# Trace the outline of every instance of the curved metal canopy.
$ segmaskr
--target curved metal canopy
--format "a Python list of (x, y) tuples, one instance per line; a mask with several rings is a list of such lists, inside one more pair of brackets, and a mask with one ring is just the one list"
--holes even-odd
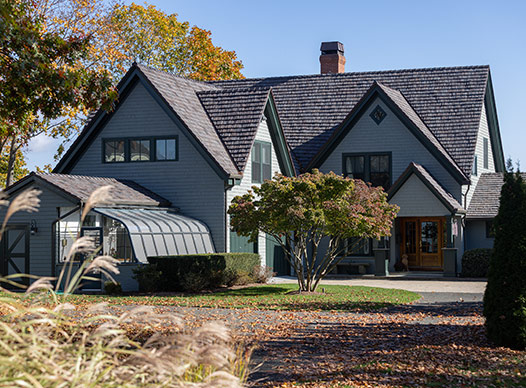
[(214, 248), (210, 232), (205, 224), (201, 222), (166, 209), (138, 209), (104, 208), (95, 208), (94, 211), (122, 223), (128, 231), (136, 259), (140, 262), (147, 263), (147, 257), (154, 256), (213, 253)]

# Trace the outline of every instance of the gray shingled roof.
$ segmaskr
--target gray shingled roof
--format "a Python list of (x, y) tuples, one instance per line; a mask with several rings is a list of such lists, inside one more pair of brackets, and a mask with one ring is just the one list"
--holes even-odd
[[(500, 203), (500, 196), (501, 190), (504, 180), (504, 173), (483, 173), (479, 178), (478, 182), (469, 205), (467, 213), (467, 218), (492, 218), (497, 215)], [(522, 177), (526, 180), (526, 173), (521, 173)]]
[(244, 171), (259, 124), (262, 118), (265, 107), (269, 94), (269, 88), (254, 88), (250, 89), (234, 89), (201, 91), (196, 93), (215, 127), (219, 135), (233, 159), (239, 171)]
[(140, 65), (136, 65), (139, 69), (146, 77), (188, 128), (202, 146), (221, 167), (226, 173), (235, 176), (239, 176), (239, 172), (215, 128), (202, 105), (197, 95), (198, 92), (217, 90), (218, 87), (201, 82), (191, 80), (176, 76), (169, 73), (147, 67)]
[(98, 188), (104, 186), (109, 185), (113, 186), (111, 192), (112, 204), (119, 205), (161, 206), (164, 207), (171, 205), (169, 201), (138, 184), (130, 180), (125, 180), (112, 178), (50, 173), (32, 173), (6, 189), (9, 193), (15, 188), (29, 181), (34, 177), (39, 178), (56, 187), (62, 191), (72, 196), (80, 201), (87, 201), (91, 193)]
[(276, 77), (212, 82), (208, 84), (223, 88), (266, 88), (271, 87), (287, 141), (296, 159), (304, 169), (314, 156), (369, 88), (375, 80), (392, 89), (399, 91), (433, 134), (466, 175), (470, 175), (478, 128), (484, 100), (489, 73), (489, 66), (468, 66), (462, 67), (400, 70), (300, 76)]
[(416, 173), (427, 185), (447, 206), (450, 210), (456, 213), (465, 213), (465, 210), (459, 202), (446, 190), (442, 186), (423, 166), (415, 162), (411, 162), (404, 172), (400, 176), (390, 189), (388, 192), (389, 198), (392, 198), (403, 184), (410, 176), (411, 174)]

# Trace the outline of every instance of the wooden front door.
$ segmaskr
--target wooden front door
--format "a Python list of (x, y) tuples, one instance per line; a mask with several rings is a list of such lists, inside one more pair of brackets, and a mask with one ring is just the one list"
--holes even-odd
[(438, 217), (423, 217), (419, 218), (401, 218), (402, 236), (401, 255), (406, 254), (408, 258), (409, 269), (439, 270), (443, 269), (443, 259), (442, 250), (444, 242), (444, 218)]

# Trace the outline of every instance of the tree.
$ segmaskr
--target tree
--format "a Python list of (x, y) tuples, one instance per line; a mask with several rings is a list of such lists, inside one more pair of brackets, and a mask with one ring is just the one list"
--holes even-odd
[[(177, 20), (177, 14), (167, 14), (150, 5), (124, 5), (116, 1), (94, 0), (0, 0), (2, 12), (7, 18), (0, 16), (0, 22), (12, 20), (1, 27), (11, 28), (19, 22), (27, 22), (24, 31), (29, 31), (35, 38), (40, 32), (43, 36), (60, 38), (65, 42), (78, 42), (82, 47), (82, 54), (69, 59), (66, 68), (106, 76), (114, 86), (134, 61), (190, 78), (202, 80), (241, 78), (242, 63), (237, 58), (235, 53), (213, 45), (210, 32)], [(84, 126), (89, 111), (97, 109), (101, 106), (85, 104), (60, 104), (59, 99), (55, 99), (62, 113), (51, 120), (50, 116), (33, 115), (22, 128), (16, 128), (7, 122), (5, 128), (11, 128), (9, 134), (3, 133), (0, 121), (0, 162), (6, 161), (9, 184), (12, 180), (16, 157), (32, 138), (42, 134), (63, 140), (56, 153), (55, 160), (61, 156), (67, 143)], [(14, 151), (6, 155), (3, 151), (4, 146)], [(10, 13), (9, 5), (18, 12), (18, 16)], [(24, 63), (36, 60), (35, 56), (29, 56)], [(58, 59), (51, 64), (64, 67)]]
[(514, 173), (512, 169), (504, 174), (504, 183), (501, 190), (499, 211), (493, 222), (495, 235), (493, 255), (490, 260), (490, 265), (488, 273), (488, 281), (484, 297), (484, 315), (486, 319), (486, 327), (488, 339), (498, 345), (518, 349), (526, 349), (526, 230), (523, 223), (526, 218), (526, 185), (518, 171)]
[(28, 0), (0, 0), (0, 153), (4, 151), (4, 146), (9, 148), (6, 185), (11, 184), (17, 153), (30, 139), (42, 132), (45, 127), (53, 126), (52, 121), (81, 107), (87, 111), (101, 107), (109, 110), (118, 93), (113, 88), (109, 72), (93, 70), (79, 64), (87, 57), (90, 37), (81, 34), (64, 37), (60, 33), (48, 32), (41, 16), (34, 12), (35, 2)]
[[(255, 242), (260, 231), (272, 236), (280, 243), (285, 252), (285, 256), (295, 271), (301, 291), (315, 291), (319, 281), (332, 271), (341, 260), (342, 241), (354, 237), (379, 239), (384, 236), (389, 236), (393, 221), (398, 211), (398, 206), (387, 204), (387, 196), (381, 187), (372, 187), (360, 180), (354, 180), (331, 173), (325, 174), (316, 170), (296, 177), (287, 177), (278, 174), (271, 180), (266, 181), (259, 187), (255, 186), (247, 194), (235, 197), (229, 209), (231, 227), (240, 235), (250, 237), (250, 241)], [(325, 252), (319, 252), (324, 237), (329, 242)], [(317, 260), (318, 253), (323, 253), (323, 257)]]
[(243, 77), (240, 70), (244, 67), (234, 51), (227, 51), (218, 46), (213, 45), (211, 38), (211, 32), (195, 26), (191, 27), (188, 22), (180, 22), (177, 18), (177, 14), (168, 14), (147, 3), (143, 6), (132, 3), (131, 5), (115, 5), (110, 16), (111, 30), (118, 38), (116, 48), (120, 53), (121, 62), (106, 64), (119, 76), (135, 61), (155, 68), (193, 79), (200, 80), (238, 79)]

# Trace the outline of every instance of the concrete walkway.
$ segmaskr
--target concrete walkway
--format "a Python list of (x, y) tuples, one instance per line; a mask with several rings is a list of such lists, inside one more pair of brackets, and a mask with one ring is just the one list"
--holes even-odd
[[(454, 279), (435, 278), (429, 279), (412, 279), (396, 277), (390, 278), (384, 278), (365, 277), (361, 278), (341, 279), (324, 279), (321, 284), (334, 285), (364, 286), (395, 289), (399, 289), (421, 293), (456, 293), (479, 294), (483, 294), (487, 284), (486, 280)], [(274, 277), (270, 282), (275, 284), (286, 283), (296, 283), (296, 277)]]

